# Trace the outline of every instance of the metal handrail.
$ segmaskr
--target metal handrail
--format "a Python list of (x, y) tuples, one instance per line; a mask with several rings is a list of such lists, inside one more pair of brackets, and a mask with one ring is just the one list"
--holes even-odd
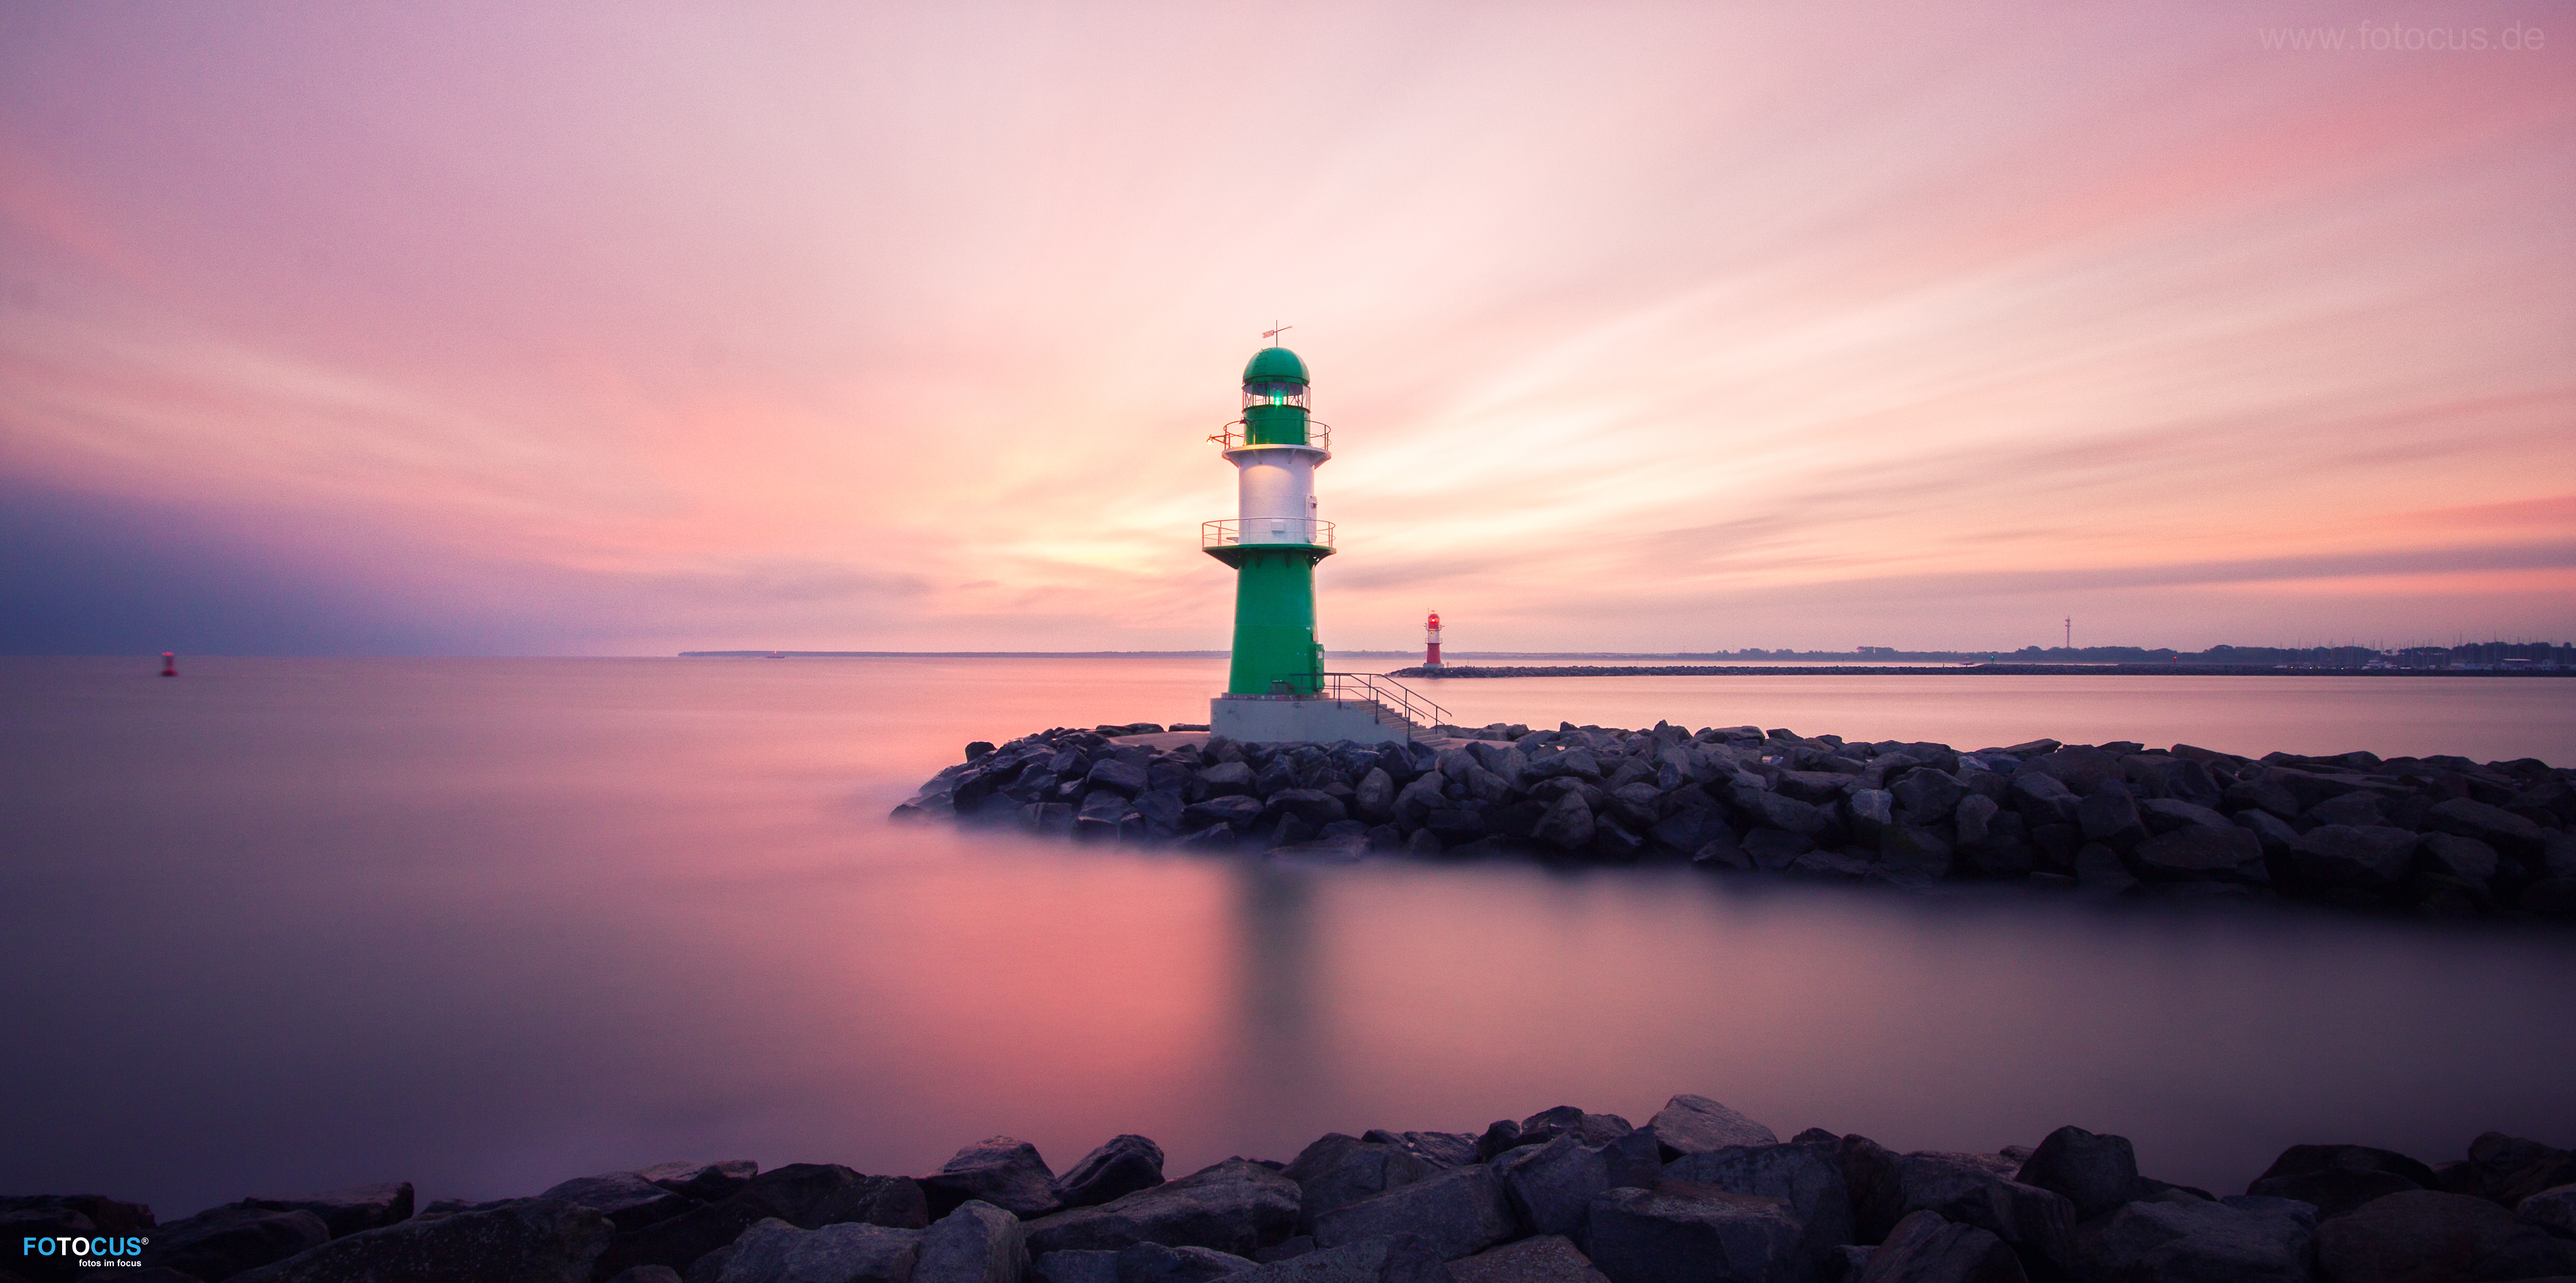
[(1418, 733), (1449, 722), (1449, 712), (1392, 679), (1378, 674), (1326, 672), (1318, 675), (1323, 679), (1322, 694), (1341, 702), (1374, 703), (1406, 719), (1409, 724), (1408, 740)]
[[(1246, 444), (1243, 420), (1238, 419), (1222, 426), (1218, 433), (1210, 435), (1206, 440), (1220, 445), (1222, 451), (1243, 448)], [(1308, 422), (1308, 446), (1330, 453), (1330, 425), (1310, 418)], [(1268, 443), (1273, 444), (1295, 444), (1291, 443)]]
[[(1269, 539), (1254, 539), (1250, 545), (1256, 547), (1266, 543), (1293, 544), (1301, 542), (1275, 536), (1282, 534), (1302, 535), (1302, 545), (1334, 547), (1335, 524), (1329, 521), (1283, 518), (1250, 518), (1255, 527), (1265, 524), (1288, 527)], [(1202, 522), (1202, 548), (1209, 548), (1246, 545), (1241, 535), (1241, 527), (1247, 519), (1238, 518)]]

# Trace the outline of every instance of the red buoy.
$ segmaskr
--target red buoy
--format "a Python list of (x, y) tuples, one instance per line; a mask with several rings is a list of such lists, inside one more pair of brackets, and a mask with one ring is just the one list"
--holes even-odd
[(162, 658), (164, 662), (163, 667), (159, 675), (165, 677), (175, 677), (179, 675), (175, 665), (175, 654), (171, 652), (162, 652)]

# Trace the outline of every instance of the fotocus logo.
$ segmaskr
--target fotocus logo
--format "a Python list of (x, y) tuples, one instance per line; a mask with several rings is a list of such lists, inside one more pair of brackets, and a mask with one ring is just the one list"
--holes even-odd
[(47, 1236), (22, 1238), (22, 1257), (39, 1259), (52, 1263), (68, 1260), (82, 1266), (123, 1266), (140, 1267), (144, 1247), (150, 1240), (144, 1236)]

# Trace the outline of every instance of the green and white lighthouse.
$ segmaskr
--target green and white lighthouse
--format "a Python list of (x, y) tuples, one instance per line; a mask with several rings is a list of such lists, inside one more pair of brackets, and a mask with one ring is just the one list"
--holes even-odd
[(1235, 615), (1228, 689), (1212, 702), (1211, 730), (1221, 736), (1255, 742), (1352, 740), (1365, 743), (1407, 739), (1416, 727), (1391, 681), (1324, 672), (1324, 649), (1318, 637), (1314, 566), (1335, 552), (1333, 523), (1318, 519), (1314, 471), (1331, 458), (1329, 427), (1311, 419), (1309, 370), (1295, 352), (1275, 345), (1257, 351), (1243, 371), (1241, 417), (1210, 438), (1238, 470), (1238, 517), (1202, 523), (1202, 549), (1236, 572)]

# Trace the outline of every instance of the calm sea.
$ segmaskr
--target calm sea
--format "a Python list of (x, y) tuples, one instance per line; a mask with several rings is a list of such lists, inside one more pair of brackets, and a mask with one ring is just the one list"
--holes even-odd
[[(428, 1198), (530, 1194), (562, 1178), (678, 1158), (746, 1157), (917, 1173), (995, 1132), (1031, 1140), (1059, 1167), (1122, 1130), (1159, 1139), (1178, 1173), (1233, 1154), (1284, 1159), (1324, 1130), (1469, 1129), (1564, 1102), (1641, 1121), (1675, 1091), (1710, 1094), (1774, 1126), (1863, 1132), (1897, 1149), (1993, 1150), (2068, 1123), (2130, 1135), (2149, 1174), (2233, 1193), (2292, 1141), (2372, 1143), (2444, 1160), (2486, 1128), (2576, 1144), (2576, 933), (2446, 927), (2295, 912), (2131, 912), (1999, 893), (1931, 903), (1840, 889), (1745, 885), (1666, 868), (1554, 871), (1515, 861), (1284, 870), (1253, 860), (1086, 848), (888, 824), (885, 811), (972, 740), (1098, 722), (1201, 720), (1222, 660), (191, 660), (176, 681), (137, 661), (0, 659), (0, 1027), (8, 1031), (0, 1192), (94, 1192), (148, 1201), (166, 1218), (241, 1196), (407, 1178)], [(1980, 746), (2035, 738), (2576, 761), (2576, 681), (2111, 677), (1585, 678), (1424, 684), (1462, 721), (1736, 724)]]

